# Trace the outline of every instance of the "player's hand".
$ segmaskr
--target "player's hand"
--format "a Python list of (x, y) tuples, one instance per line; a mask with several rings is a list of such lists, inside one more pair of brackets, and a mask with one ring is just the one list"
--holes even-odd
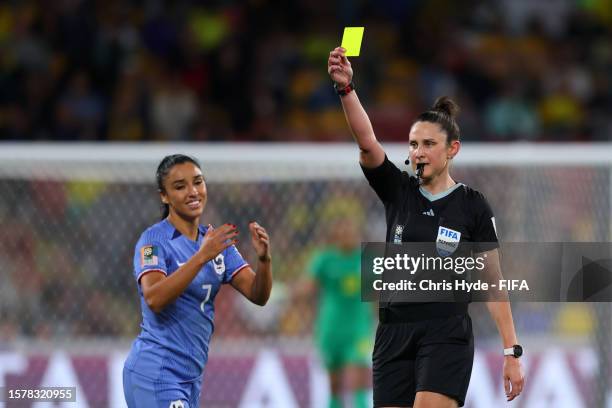
[(253, 221), (249, 223), (249, 229), (251, 234), (251, 238), (252, 244), (259, 259), (263, 258), (270, 259), (270, 239), (268, 234), (266, 230), (256, 222)]
[(331, 51), (328, 61), (328, 72), (332, 80), (340, 87), (346, 87), (352, 81), (353, 71), (350, 63), (345, 55), (346, 50), (340, 46)]
[(521, 365), (519, 359), (510, 356), (504, 357), (503, 374), (503, 380), (507, 401), (511, 401), (517, 397), (522, 392), (524, 384), (524, 377)]
[(216, 229), (209, 225), (200, 248), (198, 252), (203, 256), (203, 261), (207, 262), (216, 257), (217, 255), (230, 246), (236, 244), (238, 241), (236, 237), (239, 233), (236, 226), (232, 224), (224, 224), (217, 229)]

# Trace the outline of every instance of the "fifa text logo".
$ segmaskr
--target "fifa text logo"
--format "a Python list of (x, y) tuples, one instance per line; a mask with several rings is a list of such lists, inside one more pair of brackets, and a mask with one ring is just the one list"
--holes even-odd
[(439, 232), (439, 236), (442, 236), (447, 237), (453, 239), (458, 239), (458, 233), (455, 231), (447, 229), (443, 227), (440, 227)]

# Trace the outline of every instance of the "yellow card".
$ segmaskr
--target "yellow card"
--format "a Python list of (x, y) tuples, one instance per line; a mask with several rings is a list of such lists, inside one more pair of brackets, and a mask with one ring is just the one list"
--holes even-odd
[(346, 57), (355, 56), (359, 56), (360, 53), (360, 49), (364, 31), (364, 27), (345, 27), (342, 40), (341, 47), (346, 48)]

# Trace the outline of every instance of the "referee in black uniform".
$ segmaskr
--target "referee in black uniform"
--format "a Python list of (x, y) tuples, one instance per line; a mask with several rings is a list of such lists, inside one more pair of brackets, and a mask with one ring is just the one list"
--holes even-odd
[[(387, 222), (387, 242), (435, 242), (440, 227), (456, 232), (462, 241), (487, 244), (476, 252), (487, 252), (486, 269), (499, 271), (498, 246), (493, 212), (482, 194), (452, 179), (449, 174), (449, 165), (460, 149), (459, 130), (455, 117), (459, 107), (447, 97), (439, 98), (431, 109), (419, 115), (409, 132), (409, 160), (418, 177), (403, 173), (389, 160), (375, 136), (370, 121), (357, 96), (352, 81), (353, 71), (343, 48), (335, 48), (329, 55), (328, 70), (341, 101), (350, 129), (360, 149), (360, 163), (366, 177), (385, 207)], [(380, 320), (376, 335), (373, 358), (374, 407), (450, 408), (464, 405), (473, 363), (474, 349), (472, 326), (467, 302), (433, 303), (380, 303)], [(502, 338), (504, 359), (503, 378), (507, 399), (511, 401), (522, 392), (524, 381), (519, 358), (523, 351), (517, 340), (509, 302), (486, 302)]]

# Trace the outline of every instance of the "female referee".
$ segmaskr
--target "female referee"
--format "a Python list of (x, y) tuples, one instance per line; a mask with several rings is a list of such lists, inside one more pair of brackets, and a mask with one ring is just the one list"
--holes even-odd
[[(487, 268), (499, 269), (498, 247), (493, 214), (486, 200), (482, 194), (460, 183), (456, 183), (449, 174), (449, 164), (460, 150), (459, 131), (455, 118), (458, 109), (454, 102), (445, 97), (439, 98), (431, 109), (421, 114), (412, 125), (409, 135), (409, 159), (417, 177), (408, 176), (390, 162), (375, 135), (368, 117), (357, 96), (352, 81), (353, 71), (342, 47), (331, 50), (328, 62), (328, 72), (340, 97), (348, 124), (360, 150), (360, 164), (368, 181), (385, 206), (387, 218), (387, 242), (435, 242), (441, 228), (452, 229), (462, 240), (487, 244)], [(473, 363), (474, 349), (472, 329), (467, 302), (388, 304), (379, 305), (379, 320), (373, 354), (374, 407), (450, 408), (464, 405)], [(518, 345), (509, 302), (487, 302), (487, 306), (501, 335), (504, 355), (503, 376), (507, 400), (512, 400), (522, 392), (524, 380), (519, 359), (523, 348)]]
[(199, 408), (200, 390), (214, 323), (214, 300), (222, 284), (229, 283), (253, 303), (263, 306), (267, 301), (271, 292), (272, 280), (269, 236), (264, 228), (254, 221), (249, 224), (251, 240), (258, 257), (257, 274), (245, 261), (236, 248), (238, 232), (235, 225), (225, 224), (217, 228), (199, 224), (207, 199), (206, 185), (199, 165), (195, 159), (182, 155), (172, 155), (164, 158), (158, 166), (156, 177), (164, 212), (162, 220), (145, 230), (136, 244), (134, 262), (134, 273), (137, 283), (142, 313), (142, 331), (133, 343), (123, 369), (124, 394), (129, 408)]

